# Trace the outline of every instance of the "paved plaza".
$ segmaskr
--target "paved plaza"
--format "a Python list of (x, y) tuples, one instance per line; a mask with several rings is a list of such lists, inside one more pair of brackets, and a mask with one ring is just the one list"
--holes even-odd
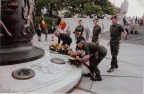
[[(144, 44), (143, 46), (144, 41), (142, 40), (140, 40), (144, 34), (142, 28), (141, 29), (139, 35), (131, 35), (127, 36), (132, 38), (127, 40), (124, 40), (120, 47), (120, 51), (118, 57), (118, 62), (119, 68), (117, 69), (115, 69), (115, 71), (111, 73), (107, 73), (107, 71), (110, 67), (111, 58), (110, 49), (107, 45), (108, 40), (107, 39), (109, 35), (107, 34), (110, 32), (107, 32), (103, 33), (102, 37), (100, 40), (100, 44), (106, 47), (108, 51), (108, 53), (107, 55), (102, 61), (99, 65), (99, 68), (101, 72), (102, 78), (103, 80), (99, 82), (91, 81), (90, 78), (86, 77), (82, 77), (80, 82), (71, 93), (86, 93), (105, 94), (143, 94), (143, 79), (144, 81), (143, 74), (144, 74), (143, 70), (143, 66), (144, 58), (143, 60), (144, 50), (143, 52)], [(34, 45), (44, 49), (44, 50), (48, 50), (48, 44), (50, 44), (54, 42), (57, 42), (57, 38), (55, 36), (54, 41), (51, 41), (51, 34), (48, 35), (48, 39), (49, 40), (45, 41), (45, 36), (43, 33), (42, 37), (42, 41), (40, 42), (37, 41), (37, 35), (34, 36), (32, 41)], [(71, 47), (74, 51), (75, 47), (75, 41), (73, 33), (71, 36), (73, 40)], [(83, 66), (83, 73), (87, 73), (87, 71)], [(131, 40), (133, 40), (137, 41), (137, 43), (129, 41)], [(136, 39), (140, 38), (139, 39), (139, 40)]]

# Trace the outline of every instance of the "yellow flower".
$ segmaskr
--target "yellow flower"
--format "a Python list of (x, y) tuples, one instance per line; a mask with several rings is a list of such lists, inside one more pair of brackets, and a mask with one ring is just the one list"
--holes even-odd
[(57, 46), (56, 43), (52, 43), (52, 46), (56, 47)]
[(69, 50), (68, 53), (70, 55), (74, 54), (72, 53), (74, 52)]
[(61, 48), (61, 46), (59, 45), (56, 47)]

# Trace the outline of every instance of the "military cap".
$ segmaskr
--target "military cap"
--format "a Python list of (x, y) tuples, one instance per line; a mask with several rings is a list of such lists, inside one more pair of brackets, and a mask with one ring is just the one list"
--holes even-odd
[(83, 42), (84, 44), (85, 40), (81, 39), (79, 39), (76, 41), (76, 45), (77, 44), (81, 42)]

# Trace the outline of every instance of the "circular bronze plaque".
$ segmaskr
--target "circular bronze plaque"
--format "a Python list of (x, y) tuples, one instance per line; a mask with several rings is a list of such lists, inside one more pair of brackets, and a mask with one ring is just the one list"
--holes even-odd
[(61, 59), (57, 58), (52, 58), (50, 61), (56, 64), (65, 64), (65, 61)]
[(14, 78), (24, 80), (25, 79), (29, 79), (35, 76), (35, 71), (31, 69), (27, 68), (23, 68), (15, 70), (12, 72), (12, 75)]

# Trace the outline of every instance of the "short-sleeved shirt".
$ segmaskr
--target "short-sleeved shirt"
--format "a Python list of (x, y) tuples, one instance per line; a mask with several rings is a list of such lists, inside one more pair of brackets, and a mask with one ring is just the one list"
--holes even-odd
[(121, 32), (125, 31), (124, 30), (124, 28), (119, 24), (114, 24), (116, 25), (111, 25), (110, 28), (110, 35), (111, 39), (110, 42), (119, 42), (121, 38)]
[(74, 29), (80, 31), (82, 34), (84, 31), (84, 26), (82, 25), (83, 26), (78, 26)]
[(98, 38), (98, 35), (101, 34), (101, 27), (98, 25), (97, 25), (93, 27), (93, 32), (92, 30), (93, 35), (92, 38), (92, 42), (96, 42)]
[(95, 54), (98, 50), (99, 53), (103, 53), (107, 52), (106, 48), (100, 45), (94, 44), (96, 43), (89, 42), (85, 42), (83, 47), (83, 51), (84, 50), (86, 55), (93, 54)]

